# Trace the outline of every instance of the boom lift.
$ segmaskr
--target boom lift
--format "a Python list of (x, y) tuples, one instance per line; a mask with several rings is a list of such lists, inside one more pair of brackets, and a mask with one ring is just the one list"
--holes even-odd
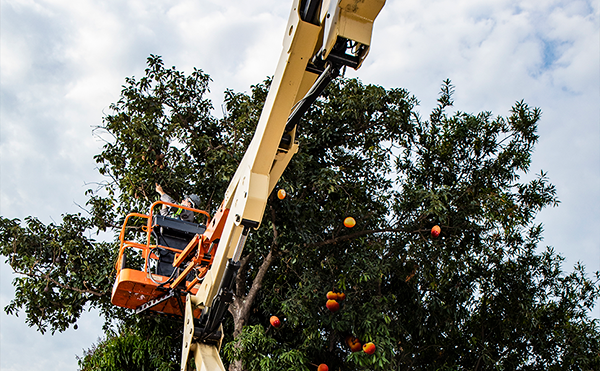
[[(282, 53), (254, 136), (226, 192), (219, 209), (212, 219), (207, 212), (171, 204), (166, 205), (190, 210), (207, 216), (207, 225), (190, 223), (153, 214), (153, 208), (164, 202), (159, 201), (153, 204), (148, 215), (134, 213), (126, 217), (120, 236), (121, 245), (116, 265), (117, 275), (112, 294), (113, 304), (133, 309), (138, 313), (149, 310), (165, 314), (184, 317), (184, 326), (181, 371), (187, 371), (191, 353), (198, 371), (225, 370), (218, 353), (223, 336), (221, 323), (228, 305), (233, 301), (233, 288), (245, 242), (251, 230), (259, 228), (268, 198), (292, 157), (297, 152), (296, 129), (300, 118), (331, 81), (336, 78), (343, 67), (359, 68), (369, 51), (373, 22), (386, 0), (294, 0), (284, 37)], [(126, 240), (125, 230), (131, 217), (145, 218), (146, 245)], [(140, 249), (145, 263), (142, 271), (125, 267), (126, 249)]]

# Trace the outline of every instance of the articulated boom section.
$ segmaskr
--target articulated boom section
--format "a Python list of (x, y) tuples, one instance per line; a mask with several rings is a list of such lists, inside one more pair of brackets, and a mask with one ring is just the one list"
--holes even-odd
[[(186, 245), (176, 248), (150, 244), (151, 233), (168, 230), (170, 220), (165, 221), (139, 214), (132, 215), (148, 219), (146, 229), (148, 236), (146, 245), (123, 240), (124, 230), (121, 234), (121, 248), (117, 265), (117, 281), (113, 289), (113, 303), (140, 311), (149, 310), (184, 316), (184, 333), (181, 371), (187, 371), (190, 354), (194, 357), (196, 370), (225, 370), (218, 355), (222, 338), (221, 322), (228, 306), (233, 300), (233, 287), (245, 242), (250, 230), (259, 228), (268, 198), (299, 146), (295, 138), (298, 121), (330, 82), (337, 77), (342, 66), (358, 69), (368, 53), (374, 19), (383, 7), (385, 0), (294, 0), (283, 42), (283, 50), (254, 136), (227, 190), (218, 212), (202, 231), (191, 235)], [(124, 268), (124, 251), (129, 248), (140, 249), (145, 260), (144, 270), (138, 271)], [(157, 274), (150, 273), (148, 266), (152, 259), (158, 268)]]

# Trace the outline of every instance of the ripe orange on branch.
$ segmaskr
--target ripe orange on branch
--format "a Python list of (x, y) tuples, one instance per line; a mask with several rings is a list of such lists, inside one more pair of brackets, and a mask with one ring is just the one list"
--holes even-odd
[(279, 189), (277, 193), (277, 197), (281, 200), (283, 200), (286, 196), (286, 191), (283, 189)]
[(356, 222), (354, 218), (352, 217), (348, 217), (344, 219), (344, 226), (348, 228), (351, 228), (355, 226), (356, 224)]
[(440, 234), (441, 233), (441, 229), (439, 225), (436, 225), (432, 227), (431, 231), (431, 235), (433, 238), (437, 238)]
[(326, 296), (328, 300), (336, 300), (336, 301), (340, 300), (344, 300), (346, 296), (344, 293), (337, 293), (333, 291), (329, 291)]
[(357, 352), (361, 350), (362, 349), (362, 345), (359, 340), (359, 339), (353, 336), (349, 336), (346, 338), (346, 342), (352, 352)]
[(363, 345), (363, 350), (366, 354), (371, 355), (375, 352), (376, 348), (374, 344), (371, 342), (370, 342)]
[(281, 326), (281, 322), (277, 316), (271, 316), (270, 321), (270, 323), (273, 327), (278, 328)]
[(326, 307), (332, 312), (337, 312), (340, 308), (340, 307), (339, 303), (335, 300), (328, 300), (326, 304)]

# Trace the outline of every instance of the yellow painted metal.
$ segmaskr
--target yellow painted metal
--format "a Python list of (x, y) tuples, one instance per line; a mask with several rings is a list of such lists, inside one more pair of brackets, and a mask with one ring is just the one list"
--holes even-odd
[[(291, 143), (290, 148), (285, 151), (278, 151), (273, 164), (271, 171), (268, 193), (270, 194), (276, 185), (282, 174), (287, 167), (293, 155), (297, 153), (299, 145), (296, 141)], [(296, 129), (295, 127), (290, 137), (294, 138)]]
[[(315, 49), (320, 31), (320, 27), (300, 20), (298, 10), (299, 0), (295, 0), (285, 34), (282, 53), (258, 124), (253, 138), (227, 190), (224, 201), (226, 206), (230, 208), (229, 216), (224, 228), (212, 268), (198, 291), (197, 298), (206, 305), (210, 305), (209, 299), (215, 296), (228, 259), (232, 257), (233, 251), (242, 231), (241, 220), (249, 220), (257, 223), (261, 222), (271, 187), (282, 173), (282, 169), (278, 170), (277, 178), (271, 181), (271, 173), (288, 117), (293, 106), (307, 92), (299, 92), (300, 87), (310, 86), (302, 83), (303, 78), (316, 79), (315, 74), (305, 74), (306, 67)], [(289, 163), (289, 158), (283, 156)]]
[(194, 329), (192, 299), (192, 297), (189, 293), (186, 298), (185, 306), (184, 323), (183, 339), (182, 350), (181, 371), (187, 371), (188, 369), (189, 357), (193, 342)]
[(181, 371), (187, 371), (192, 369), (189, 366), (190, 361), (189, 356), (193, 353), (196, 370), (214, 371), (225, 370), (224, 366), (220, 358), (219, 353), (223, 338), (223, 329), (221, 324), (219, 330), (221, 333), (221, 338), (217, 344), (206, 344), (194, 342), (193, 336), (194, 330), (193, 311), (196, 305), (196, 300), (192, 295), (188, 294), (186, 298), (185, 309), (183, 339), (182, 350)]
[(192, 350), (194, 355), (196, 370), (201, 371), (225, 371), (225, 368), (223, 364), (219, 355), (219, 352), (215, 346), (201, 343), (195, 343)]
[(333, 48), (338, 38), (341, 37), (352, 41), (365, 46), (365, 51), (360, 57), (358, 68), (359, 68), (367, 54), (370, 45), (373, 26), (373, 22), (385, 3), (385, 0), (349, 0), (329, 1), (325, 0), (322, 5), (321, 17), (321, 21), (324, 25), (324, 37), (325, 41), (321, 51), (323, 58), (327, 57)]
[[(292, 143), (286, 148), (280, 148), (280, 144), (287, 120), (294, 106), (308, 91), (318, 76), (306, 70), (307, 65), (317, 52), (328, 54), (335, 43), (335, 37), (344, 37), (364, 45), (366, 51), (370, 43), (373, 22), (386, 0), (337, 0), (330, 7), (330, 2), (326, 0), (322, 4), (321, 24), (317, 25), (302, 21), (299, 15), (300, 0), (294, 0), (283, 42), (283, 48), (271, 86), (253, 138), (226, 192), (223, 203), (224, 208), (230, 209), (212, 266), (193, 300), (200, 307), (210, 306), (212, 300), (216, 295), (228, 260), (232, 257), (242, 232), (245, 220), (260, 224), (262, 219), (268, 197), (298, 148), (295, 138), (295, 128), (290, 134)], [(218, 347), (193, 343), (193, 316), (186, 314), (192, 311), (191, 301), (187, 300), (186, 307), (184, 342), (182, 352), (182, 371), (186, 371), (189, 354), (193, 351), (196, 362), (196, 369), (210, 371), (224, 369), (218, 355)], [(334, 22), (325, 21), (328, 7), (334, 10)]]

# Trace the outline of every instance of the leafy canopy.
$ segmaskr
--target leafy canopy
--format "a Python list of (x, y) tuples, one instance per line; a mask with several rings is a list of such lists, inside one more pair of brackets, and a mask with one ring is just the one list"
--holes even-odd
[[(541, 244), (543, 227), (534, 220), (541, 209), (558, 204), (555, 189), (543, 171), (529, 181), (520, 180), (529, 171), (541, 111), (517, 101), (507, 117), (450, 111), (454, 86), (444, 81), (437, 106), (426, 119), (416, 113), (417, 100), (405, 90), (366, 85), (355, 79), (340, 79), (331, 84), (298, 125), (300, 149), (277, 185), (289, 194), (283, 201), (271, 195), (261, 228), (249, 236), (236, 289), (236, 299), (225, 322), (227, 337), (223, 352), (232, 370), (314, 370), (321, 362), (336, 370), (501, 369), (535, 370), (600, 368), (600, 335), (597, 321), (587, 315), (600, 295), (599, 278), (589, 278), (580, 264), (570, 273), (562, 271), (562, 258)], [(109, 304), (117, 244), (90, 239), (90, 232), (118, 229), (126, 213), (145, 210), (157, 197), (153, 185), (160, 182), (174, 198), (193, 192), (205, 200), (205, 209), (214, 212), (256, 126), (269, 86), (269, 80), (253, 86), (250, 94), (225, 91), (225, 118), (213, 118), (211, 102), (205, 98), (210, 78), (199, 69), (189, 75), (164, 66), (160, 57), (150, 56), (144, 78), (127, 78), (121, 96), (95, 132), (107, 141), (95, 159), (107, 181), (100, 189), (88, 191), (88, 215), (64, 215), (62, 223), (46, 225), (31, 217), (23, 221), (0, 218), (0, 249), (15, 271), (22, 275), (15, 280), (16, 296), (4, 310), (14, 315), (23, 309), (28, 324), (41, 330), (62, 331), (75, 323), (84, 309), (99, 308), (106, 321), (107, 336), (80, 358), (81, 369), (178, 369), (181, 324), (134, 316)], [(376, 354), (352, 353), (346, 343), (347, 336), (376, 344)], [(332, 314), (325, 306), (327, 291), (345, 292), (340, 311)], [(269, 326), (269, 317), (276, 314), (284, 324), (278, 329)], [(354, 228), (343, 227), (343, 219), (351, 215), (358, 222)], [(441, 226), (441, 236), (432, 239), (430, 232), (433, 225)]]

